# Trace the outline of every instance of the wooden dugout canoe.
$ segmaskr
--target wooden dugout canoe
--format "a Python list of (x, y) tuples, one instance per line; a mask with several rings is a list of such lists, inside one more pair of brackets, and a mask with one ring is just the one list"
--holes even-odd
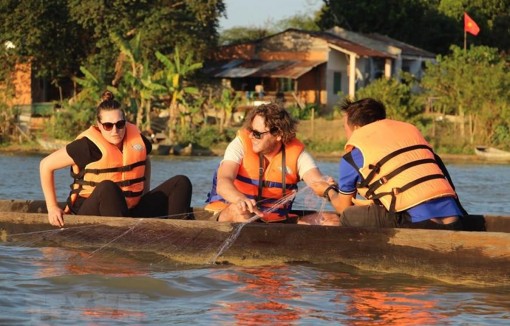
[[(240, 228), (242, 224), (222, 223), (206, 220), (178, 220), (123, 218), (91, 216), (67, 216), (65, 229), (56, 229), (48, 224), (43, 201), (0, 200), (0, 240), (6, 244), (71, 248), (87, 251), (114, 250), (136, 257), (161, 257), (180, 263), (202, 265), (214, 262), (251, 266), (290, 263), (304, 263), (321, 264), (340, 263), (366, 270), (400, 273), (436, 279), (441, 281), (472, 286), (510, 286), (510, 217), (471, 215), (465, 223), (471, 231), (447, 231), (408, 229), (344, 228), (340, 227), (254, 223), (243, 225), (238, 238), (215, 260), (217, 253), (233, 233)], [(195, 215), (201, 215), (204, 211), (196, 210)]]
[(501, 150), (496, 148), (484, 146), (476, 146), (474, 150), (476, 155), (484, 159), (491, 161), (510, 161), (510, 152)]

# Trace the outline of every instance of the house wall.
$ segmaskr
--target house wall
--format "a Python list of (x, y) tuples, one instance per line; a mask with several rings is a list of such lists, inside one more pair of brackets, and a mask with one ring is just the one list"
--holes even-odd
[(416, 78), (421, 79), (423, 76), (423, 68), (422, 70), (423, 61), (425, 61), (420, 58), (419, 59), (415, 59), (411, 60), (405, 59), (403, 61), (403, 66), (404, 70), (409, 72), (415, 76)]
[[(279, 34), (267, 39), (260, 43), (257, 50), (259, 59), (267, 61), (276, 60), (288, 60), (295, 61), (299, 60), (310, 61), (323, 61), (327, 60), (329, 50), (327, 42), (321, 39), (315, 37), (311, 37), (309, 34), (291, 31)], [(327, 101), (326, 86), (326, 64), (317, 67), (304, 74), (304, 75), (297, 79), (297, 97), (300, 103), (313, 103), (325, 105)]]
[(340, 81), (340, 89), (343, 94), (348, 94), (348, 85), (349, 83), (347, 70), (348, 62), (348, 56), (343, 53), (337, 51), (331, 50), (329, 52), (329, 56), (327, 64), (326, 77), (326, 107), (330, 112), (334, 106), (341, 99), (338, 95), (334, 90), (335, 73), (340, 73), (341, 76)]
[(358, 59), (357, 70), (357, 75), (356, 90), (366, 86), (371, 82), (373, 74), (374, 66), (372, 58), (369, 58), (366, 57)]
[(312, 103), (319, 104), (325, 106), (327, 105), (326, 78), (326, 64), (322, 64), (308, 72), (302, 76), (297, 80), (298, 86), (298, 97), (302, 103)]
[(49, 102), (63, 98), (67, 98), (73, 96), (73, 82), (69, 79), (60, 81), (61, 90), (51, 84), (47, 79), (35, 78), (32, 70), (32, 66), (30, 62), (19, 62), (15, 64), (12, 74), (12, 82), (14, 86), (14, 97), (7, 105), (31, 105), (35, 103)]
[(10, 105), (20, 105), (31, 104), (33, 103), (32, 94), (32, 82), (31, 63), (16, 63), (13, 74), (13, 82), (15, 90), (15, 94)]

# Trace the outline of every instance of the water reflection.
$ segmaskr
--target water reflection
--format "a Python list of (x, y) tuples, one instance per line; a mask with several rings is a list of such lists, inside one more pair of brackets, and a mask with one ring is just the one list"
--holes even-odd
[(237, 324), (249, 325), (270, 324), (293, 324), (325, 322), (336, 322), (347, 325), (365, 325), (369, 324), (386, 325), (434, 325), (448, 319), (448, 316), (441, 312), (441, 303), (439, 298), (431, 295), (428, 285), (422, 287), (409, 285), (399, 286), (399, 280), (381, 280), (377, 274), (370, 276), (349, 272), (339, 272), (334, 274), (324, 271), (308, 269), (306, 276), (299, 273), (301, 269), (295, 266), (267, 266), (260, 268), (237, 268), (235, 272), (229, 271), (215, 274), (214, 278), (230, 282), (238, 287), (239, 297), (233, 300), (219, 302), (220, 307), (217, 313), (223, 316), (232, 316)]
[(95, 255), (89, 252), (77, 250), (65, 250), (60, 248), (46, 247), (40, 248), (41, 258), (33, 262), (34, 266), (38, 267), (36, 277), (41, 278), (48, 278), (66, 275), (105, 275), (113, 277), (129, 277), (147, 275), (144, 265), (134, 259), (118, 254), (101, 254)]
[[(0, 290), (0, 303), (4, 308), (0, 324), (60, 324), (64, 323), (105, 324), (172, 324), (179, 323), (260, 325), (272, 324), (285, 325), (294, 324), (303, 325), (322, 324), (363, 325), (372, 324), (381, 325), (502, 324), (510, 318), (510, 287), (501, 287), (494, 289), (472, 289), (443, 284), (404, 275), (366, 272), (338, 264), (323, 266), (294, 265), (253, 267), (218, 266), (189, 269), (160, 265), (156, 271), (148, 260), (141, 261), (119, 254), (102, 251), (91, 256), (89, 252), (48, 248), (34, 249), (3, 246), (0, 256)], [(16, 315), (17, 320), (7, 317)]]
[(220, 274), (216, 274), (214, 277), (221, 280), (228, 281), (240, 285), (238, 291), (249, 295), (248, 299), (235, 302), (230, 301), (218, 302), (222, 308), (219, 313), (223, 315), (231, 315), (235, 319), (236, 323), (247, 325), (264, 325), (277, 322), (285, 324), (298, 321), (304, 313), (301, 309), (292, 306), (288, 301), (300, 299), (299, 288), (294, 284), (294, 280), (291, 276), (291, 271), (288, 266), (267, 266), (260, 268), (247, 268), (237, 269), (235, 274), (228, 272)]
[(427, 299), (427, 290), (423, 289), (410, 287), (395, 291), (387, 292), (383, 292), (379, 289), (371, 288), (358, 288), (347, 291), (342, 295), (348, 297), (346, 313), (350, 316), (348, 325), (366, 325), (367, 322), (385, 325), (435, 325), (445, 317), (436, 313), (438, 302), (433, 299)]

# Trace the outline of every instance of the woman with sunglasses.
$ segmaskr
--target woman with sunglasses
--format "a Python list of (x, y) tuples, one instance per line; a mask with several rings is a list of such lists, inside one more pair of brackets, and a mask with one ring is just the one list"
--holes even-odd
[[(150, 141), (142, 135), (136, 126), (126, 121), (125, 116), (120, 104), (109, 90), (102, 94), (102, 101), (97, 108), (97, 123), (82, 133), (71, 143), (44, 158), (40, 164), (40, 178), (48, 212), (49, 224), (60, 227), (64, 225), (64, 213), (86, 215), (132, 217), (189, 218), (191, 210), (190, 206), (192, 191), (191, 181), (185, 176), (181, 175), (172, 177), (154, 189), (150, 191), (150, 179), (151, 169), (149, 157), (152, 147)], [(58, 206), (54, 180), (54, 170), (71, 166), (71, 175), (74, 179), (65, 209)]]
[(245, 222), (258, 217), (265, 222), (323, 224), (336, 225), (337, 218), (336, 214), (310, 215), (305, 217), (297, 215), (292, 209), (292, 203), (299, 181), (304, 180), (307, 184), (324, 179), (311, 155), (305, 151), (304, 146), (296, 137), (296, 129), (297, 123), (284, 108), (275, 103), (261, 105), (251, 110), (237, 136), (228, 146), (223, 159), (213, 179), (213, 186), (207, 200), (206, 210), (216, 213), (217, 221)]

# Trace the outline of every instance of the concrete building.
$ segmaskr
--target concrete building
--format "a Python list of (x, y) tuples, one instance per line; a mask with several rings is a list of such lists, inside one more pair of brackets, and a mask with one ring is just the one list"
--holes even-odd
[(400, 71), (407, 71), (419, 78), (423, 75), (423, 62), (434, 60), (434, 54), (388, 37), (376, 34), (364, 35), (336, 27), (326, 32), (313, 32), (291, 29), (254, 41), (221, 47), (214, 53), (204, 67), (203, 73), (210, 77), (222, 79), (223, 84), (229, 84), (234, 90), (243, 92), (251, 100), (272, 100), (283, 98), (287, 104), (294, 103), (299, 105), (314, 104), (329, 110), (344, 96), (354, 97), (356, 91), (380, 77), (391, 78), (398, 78)]

